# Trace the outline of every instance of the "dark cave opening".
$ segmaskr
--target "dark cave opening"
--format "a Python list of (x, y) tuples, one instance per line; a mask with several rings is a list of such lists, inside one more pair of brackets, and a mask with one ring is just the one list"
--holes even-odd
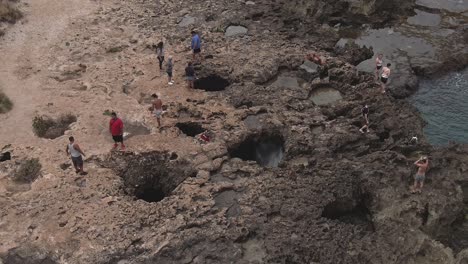
[(187, 178), (193, 176), (197, 172), (186, 159), (180, 159), (177, 154), (168, 152), (161, 152), (153, 151), (144, 153), (115, 153), (106, 165), (111, 168), (114, 168), (123, 180), (123, 190), (125, 194), (135, 197), (135, 199), (142, 200), (150, 203), (159, 202), (170, 196), (175, 189)]
[(160, 188), (156, 187), (146, 187), (139, 190), (137, 189), (135, 192), (135, 196), (139, 199), (141, 199), (147, 202), (158, 202), (162, 200), (166, 197), (166, 195)]
[(186, 135), (191, 137), (195, 137), (195, 136), (204, 132), (205, 130), (201, 125), (201, 124), (194, 122), (185, 122), (183, 123), (177, 123), (175, 126), (180, 130)]
[(263, 135), (257, 138), (255, 137), (249, 137), (245, 140), (236, 146), (229, 149), (230, 156), (239, 158), (243, 160), (250, 161), (256, 161), (260, 165), (264, 167), (278, 167), (278, 166), (282, 159), (284, 154), (284, 142), (283, 138), (279, 135)]
[(374, 226), (372, 220), (372, 215), (366, 203), (367, 199), (365, 195), (358, 202), (351, 200), (336, 200), (326, 205), (321, 216), (333, 220), (337, 220), (344, 223), (360, 226), (369, 231), (375, 231)]
[(230, 83), (228, 80), (221, 77), (217, 75), (209, 75), (209, 76), (201, 78), (197, 80), (195, 80), (194, 84), (194, 88), (196, 89), (208, 91), (221, 91), (225, 90), (226, 87), (230, 85)]

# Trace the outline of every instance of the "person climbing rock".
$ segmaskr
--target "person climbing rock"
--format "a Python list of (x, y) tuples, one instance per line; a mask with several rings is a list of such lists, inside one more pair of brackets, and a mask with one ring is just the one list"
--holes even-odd
[(114, 141), (114, 145), (113, 147), (114, 151), (118, 146), (118, 143), (121, 143), (121, 150), (125, 150), (125, 146), (123, 140), (123, 134), (124, 126), (123, 121), (119, 118), (118, 118), (116, 113), (112, 111), (111, 115), (111, 119), (109, 125), (109, 130), (111, 134)]
[[(359, 131), (362, 133), (367, 132), (369, 132), (369, 119), (368, 121), (369, 109), (367, 104), (363, 106), (361, 110), (361, 113), (364, 119), (365, 123), (363, 127), (361, 127)], [(365, 128), (365, 132), (364, 130)]]
[(384, 68), (383, 66), (381, 77), (381, 92), (384, 93), (386, 92), (386, 85), (388, 81), (388, 79), (391, 73), (390, 67), (391, 65), (389, 62)]
[[(193, 52), (193, 59), (194, 63), (200, 63), (201, 61), (201, 41), (199, 36), (197, 32), (195, 31), (191, 31), (192, 38), (191, 43), (191, 48)], [(197, 58), (198, 56), (199, 60), (197, 62)]]
[(164, 61), (164, 44), (161, 40), (156, 47), (156, 52), (157, 58), (159, 62), (159, 66), (160, 70), (162, 70), (162, 66)]
[(186, 78), (188, 87), (189, 89), (193, 89), (194, 87), (195, 76), (195, 72), (194, 68), (192, 64), (192, 62), (188, 62), (187, 67), (185, 69)]
[(377, 81), (379, 78), (381, 68), (382, 70), (383, 62), (383, 54), (380, 53), (376, 58), (375, 63), (376, 63), (375, 78)]
[(71, 159), (74, 167), (77, 174), (80, 173), (81, 175), (85, 175), (86, 173), (83, 169), (83, 164), (84, 164), (82, 156), (85, 156), (84, 152), (82, 151), (80, 147), (75, 141), (74, 136), (70, 136), (72, 137), (69, 137), (69, 143), (66, 148), (66, 152), (67, 156), (71, 156)]
[(414, 179), (414, 183), (411, 190), (411, 193), (421, 193), (424, 184), (425, 176), (426, 173), (428, 168), (429, 162), (428, 157), (421, 157), (421, 158), (417, 160), (414, 164), (418, 167), (418, 170), (416, 174)]
[(166, 66), (166, 72), (168, 76), (168, 83), (169, 85), (173, 85), (174, 83), (172, 79), (173, 77), (173, 60), (172, 56), (169, 56), (168, 59)]
[(158, 98), (158, 95), (156, 94), (152, 94), (152, 96), (153, 100), (151, 109), (153, 110), (153, 113), (156, 118), (158, 125), (158, 127), (161, 127), (161, 118), (163, 111), (162, 105), (162, 100)]

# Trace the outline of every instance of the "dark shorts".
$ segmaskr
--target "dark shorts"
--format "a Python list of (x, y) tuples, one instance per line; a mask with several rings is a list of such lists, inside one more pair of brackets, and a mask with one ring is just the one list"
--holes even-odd
[(167, 75), (172, 78), (173, 74), (172, 72), (167, 72)]
[(383, 67), (381, 66), (376, 66), (376, 69), (379, 70)]
[(73, 165), (76, 167), (81, 167), (83, 165), (83, 161), (82, 156), (78, 156), (80, 157), (71, 157)]
[(113, 135), (112, 137), (115, 143), (116, 141), (116, 143), (119, 142), (123, 142), (123, 135), (119, 135), (115, 136)]
[(381, 77), (381, 82), (385, 84), (387, 83), (388, 79), (388, 78)]
[(425, 178), (425, 175), (420, 174), (416, 174), (415, 177), (415, 181), (418, 182), (424, 182)]
[(196, 49), (195, 50), (194, 48), (193, 53), (197, 54), (201, 52), (201, 49), (199, 48)]

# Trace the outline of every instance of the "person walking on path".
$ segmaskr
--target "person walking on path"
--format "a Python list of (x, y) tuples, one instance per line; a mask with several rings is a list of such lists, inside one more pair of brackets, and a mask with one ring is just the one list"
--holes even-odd
[(161, 118), (163, 111), (163, 107), (162, 109), (163, 104), (161, 99), (159, 99), (157, 94), (152, 94), (152, 96), (153, 100), (151, 109), (153, 110), (153, 113), (157, 120), (158, 126), (160, 129), (161, 125)]
[[(365, 123), (363, 127), (361, 127), (359, 131), (362, 133), (367, 132), (369, 132), (369, 119), (368, 121), (369, 109), (367, 103), (366, 106), (365, 104), (361, 110), (362, 115), (364, 118)], [(364, 130), (365, 128), (365, 132)]]
[(381, 68), (382, 70), (383, 62), (383, 54), (380, 53), (376, 58), (375, 63), (376, 63), (375, 78), (377, 81), (379, 78)]
[(121, 150), (125, 150), (125, 146), (123, 142), (123, 130), (124, 126), (123, 121), (119, 118), (118, 118), (116, 113), (112, 111), (111, 115), (111, 119), (109, 125), (109, 130), (111, 134), (114, 141), (114, 145), (113, 147), (114, 151), (118, 146), (118, 143), (121, 143)]
[(69, 138), (69, 143), (66, 148), (66, 152), (67, 156), (71, 156), (71, 159), (74, 167), (77, 174), (79, 173), (82, 175), (86, 175), (86, 173), (83, 169), (83, 160), (82, 156), (85, 156), (84, 152), (82, 151), (80, 147), (75, 141), (74, 137), (72, 136), (70, 137)]
[[(199, 36), (197, 32), (195, 31), (191, 31), (192, 38), (191, 43), (191, 48), (193, 52), (193, 59), (194, 63), (201, 63), (201, 41)], [(199, 59), (199, 61), (197, 61), (197, 56)]]
[(428, 168), (429, 162), (428, 158), (426, 157), (421, 157), (421, 158), (417, 160), (414, 164), (418, 167), (418, 171), (415, 176), (413, 186), (411, 190), (411, 193), (421, 193), (424, 184), (425, 176), (426, 173)]
[(156, 48), (156, 52), (157, 58), (159, 62), (159, 66), (160, 70), (162, 70), (162, 66), (164, 61), (164, 44), (161, 40), (161, 42), (159, 42)]
[(390, 66), (392, 65), (389, 63), (388, 62), (387, 66), (383, 67), (381, 77), (381, 92), (384, 93), (386, 92), (386, 85), (388, 81), (388, 79), (391, 73)]
[(186, 68), (185, 67), (185, 71), (187, 83), (189, 89), (193, 89), (194, 87), (195, 76), (195, 72), (194, 68), (192, 64), (192, 62), (188, 62), (188, 64)]
[(173, 60), (172, 56), (169, 56), (166, 65), (166, 70), (168, 77), (168, 83), (169, 85), (173, 85), (174, 83), (172, 79), (173, 77)]

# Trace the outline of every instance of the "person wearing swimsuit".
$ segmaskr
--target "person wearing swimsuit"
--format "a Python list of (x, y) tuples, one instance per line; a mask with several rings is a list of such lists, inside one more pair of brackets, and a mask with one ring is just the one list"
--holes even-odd
[(391, 65), (389, 62), (386, 67), (383, 67), (381, 76), (380, 81), (381, 79), (381, 92), (383, 93), (387, 92), (385, 91), (386, 87), (386, 84), (391, 73), (390, 67)]
[[(369, 132), (369, 127), (368, 129), (369, 123), (368, 117), (369, 111), (369, 109), (367, 103), (361, 110), (362, 115), (364, 119), (365, 123), (363, 127), (361, 127), (359, 131), (362, 133), (367, 132)], [(365, 128), (365, 132), (364, 130)]]
[(379, 78), (381, 68), (382, 70), (383, 62), (383, 54), (379, 53), (375, 61), (376, 65), (375, 75), (375, 79), (378, 80)]
[(427, 157), (422, 157), (413, 164), (418, 167), (418, 171), (416, 174), (414, 178), (414, 182), (413, 186), (411, 190), (411, 193), (421, 193), (424, 184), (425, 176), (426, 178), (425, 173), (426, 173), (428, 168), (429, 162)]
[(161, 125), (161, 118), (163, 111), (162, 104), (162, 100), (158, 98), (158, 95), (156, 94), (152, 94), (152, 96), (153, 100), (151, 109), (153, 110), (153, 113), (157, 120), (158, 126), (160, 129)]

